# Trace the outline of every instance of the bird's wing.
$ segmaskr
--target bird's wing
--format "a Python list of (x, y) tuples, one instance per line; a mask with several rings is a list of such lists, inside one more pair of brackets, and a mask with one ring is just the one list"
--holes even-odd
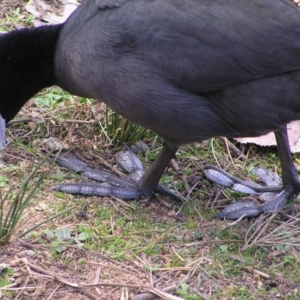
[[(120, 1), (120, 6), (109, 9), (99, 9), (99, 4), (118, 3), (118, 0), (95, 0), (84, 2), (67, 22), (63, 29), (62, 37), (66, 33), (72, 42), (79, 38), (81, 43), (90, 45), (89, 55), (97, 57), (95, 63), (105, 62), (111, 71), (116, 62), (126, 61), (123, 66), (126, 73), (126, 66), (129, 71), (134, 73), (134, 65), (129, 65), (130, 58), (140, 60), (140, 64), (148, 65), (149, 70), (158, 72), (163, 78), (179, 88), (195, 93), (205, 93), (239, 83), (292, 71), (300, 68), (300, 11), (286, 0), (200, 0), (134, 0)], [(102, 57), (100, 62), (99, 53)]]
[[(300, 11), (285, 0), (253, 0), (249, 1), (237, 0), (218, 1), (204, 0), (175, 1), (157, 0), (151, 5), (146, 1), (141, 1), (144, 5), (136, 3), (135, 14), (132, 14), (131, 29), (136, 32), (138, 50), (142, 53), (151, 66), (158, 67), (168, 79), (180, 88), (186, 88), (193, 92), (205, 92), (222, 88), (232, 84), (282, 73), (300, 68)], [(126, 20), (130, 25), (130, 19)]]
[[(205, 92), (222, 88), (232, 84), (282, 73), (300, 68), (300, 11), (286, 0), (253, 0), (249, 1), (239, 0), (184, 0), (177, 1), (173, 0), (131, 0), (125, 2), (120, 8), (105, 11), (102, 15), (95, 14), (93, 24), (105, 34), (111, 35), (111, 41), (116, 40), (118, 51), (122, 53), (121, 45), (128, 46), (125, 41), (122, 45), (121, 40), (131, 39), (135, 44), (137, 51), (152, 68), (158, 68), (168, 80), (181, 88), (185, 88), (193, 92)], [(106, 1), (99, 0), (95, 2), (101, 3)]]

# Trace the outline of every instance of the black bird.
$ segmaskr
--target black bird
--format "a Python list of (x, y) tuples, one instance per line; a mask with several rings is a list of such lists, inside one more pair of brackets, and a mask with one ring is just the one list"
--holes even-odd
[[(0, 37), (0, 115), (8, 123), (29, 99), (43, 88), (56, 84), (72, 94), (99, 99), (126, 118), (154, 131), (164, 139), (164, 146), (155, 161), (135, 186), (138, 193), (149, 194), (157, 189), (160, 177), (181, 144), (198, 142), (217, 136), (235, 137), (258, 136), (271, 131), (275, 132), (282, 169), (283, 191), (278, 198), (257, 209), (254, 214), (278, 210), (284, 206), (288, 197), (300, 192), (300, 183), (291, 156), (287, 138), (286, 125), (290, 121), (300, 119), (300, 11), (286, 0), (180, 0), (85, 0), (64, 24), (12, 31)], [(247, 209), (242, 209), (241, 213), (247, 213)]]

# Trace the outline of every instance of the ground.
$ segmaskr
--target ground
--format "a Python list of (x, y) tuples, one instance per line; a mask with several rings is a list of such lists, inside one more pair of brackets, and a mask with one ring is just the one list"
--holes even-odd
[[(299, 199), (295, 200), (279, 214), (263, 215), (256, 219), (246, 219), (233, 222), (210, 219), (213, 214), (242, 195), (220, 187), (210, 182), (204, 177), (202, 168), (206, 164), (218, 165), (243, 179), (251, 177), (249, 170), (255, 166), (262, 165), (280, 174), (280, 167), (276, 155), (276, 148), (262, 148), (251, 145), (244, 146), (225, 139), (215, 139), (182, 148), (162, 178), (163, 184), (178, 191), (188, 199), (183, 205), (169, 201), (157, 195), (152, 199), (140, 199), (126, 202), (112, 197), (100, 198), (68, 195), (51, 190), (56, 183), (84, 180), (81, 176), (67, 171), (48, 160), (41, 165), (31, 178), (30, 175), (47, 154), (47, 149), (64, 143), (91, 166), (105, 168), (117, 173), (121, 172), (115, 161), (115, 154), (126, 142), (118, 141), (118, 134), (110, 134), (109, 126), (113, 125), (114, 119), (107, 115), (107, 110), (102, 103), (69, 95), (55, 87), (43, 91), (27, 103), (7, 130), (7, 144), (2, 155), (3, 165), (0, 172), (0, 211), (7, 215), (10, 203), (15, 199), (20, 199), (19, 190), (23, 191), (26, 199), (40, 183), (39, 178), (45, 176), (39, 188), (26, 205), (17, 227), (7, 240), (2, 240), (0, 248), (0, 299), (11, 299), (137, 299), (300, 299), (300, 252)], [(24, 9), (24, 1), (3, 0), (0, 4), (0, 33), (31, 25), (33, 18)], [(140, 138), (151, 148), (145, 153), (138, 154), (145, 166), (149, 166), (160, 149), (162, 143), (152, 132), (144, 131)], [(294, 154), (294, 162), (299, 169), (299, 154)]]

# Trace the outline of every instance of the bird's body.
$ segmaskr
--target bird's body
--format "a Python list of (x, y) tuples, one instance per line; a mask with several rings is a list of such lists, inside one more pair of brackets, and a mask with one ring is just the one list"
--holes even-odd
[(173, 1), (163, 0), (147, 1), (128, 0), (114, 8), (99, 8), (104, 1), (85, 1), (62, 28), (57, 50), (55, 71), (57, 84), (73, 93), (99, 99), (127, 118), (155, 131), (161, 136), (177, 144), (199, 141), (215, 136), (239, 137), (261, 135), (299, 117), (300, 109), (300, 101), (294, 101), (299, 95), (300, 82), (298, 73), (282, 74), (300, 69), (300, 12), (285, 1), (252, 1), (246, 5), (243, 1), (211, 1), (205, 0)]
[[(9, 122), (29, 98), (43, 88), (55, 84), (74, 94), (87, 97), (97, 98), (128, 119), (154, 131), (165, 139), (168, 146), (172, 151), (158, 159), (161, 167), (156, 163), (138, 185), (147, 192), (155, 189), (162, 172), (170, 158), (181, 144), (200, 141), (217, 136), (235, 137), (256, 136), (272, 131), (283, 131), (287, 123), (300, 118), (300, 11), (286, 0), (226, 0), (85, 0), (63, 25), (17, 31), (0, 37), (0, 115)], [(294, 171), (289, 174), (294, 178), (297, 186)], [(284, 184), (289, 181), (285, 175)]]

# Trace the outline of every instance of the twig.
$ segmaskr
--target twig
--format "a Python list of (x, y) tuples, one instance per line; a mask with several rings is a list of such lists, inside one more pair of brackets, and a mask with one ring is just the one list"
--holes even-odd
[(158, 201), (164, 206), (169, 209), (172, 209), (174, 205), (174, 203), (169, 203), (161, 198), (162, 197), (156, 196), (154, 193), (154, 198)]
[[(149, 292), (145, 292), (147, 293), (141, 293), (130, 298), (133, 300), (149, 300), (157, 298), (157, 295), (153, 293)], [(174, 284), (170, 285), (172, 286), (164, 287), (166, 288), (162, 289), (163, 292), (168, 293), (173, 292), (178, 287)]]
[(59, 276), (58, 276), (52, 272), (44, 269), (38, 266), (32, 264), (28, 262), (25, 262), (29, 267), (36, 271), (49, 276), (56, 280), (69, 286), (77, 289), (80, 290), (81, 293), (94, 300), (94, 299), (97, 300), (98, 298), (98, 296), (85, 289), (82, 288), (85, 286), (81, 286), (75, 283), (70, 282)]
[(246, 159), (246, 156), (232, 143), (226, 138), (224, 137), (220, 137), (220, 138), (225, 144), (239, 159), (244, 160)]
[(135, 206), (131, 204), (127, 201), (127, 202), (119, 198), (112, 196), (111, 197), (117, 201), (119, 203), (126, 208), (129, 208), (135, 210), (136, 208)]
[(58, 290), (61, 285), (61, 283), (59, 283), (56, 287), (56, 288), (52, 290), (49, 296), (46, 300), (50, 300), (53, 296), (57, 290)]
[(197, 295), (201, 297), (201, 298), (205, 300), (209, 300), (210, 298), (205, 295), (204, 294), (199, 292), (196, 288), (192, 288), (193, 292)]
[(126, 176), (123, 174), (125, 173), (123, 173), (109, 163), (102, 157), (100, 155), (98, 156), (92, 154), (93, 157), (99, 159), (101, 163), (102, 164), (108, 168), (113, 172), (119, 176), (122, 177)]
[(188, 183), (187, 176), (183, 174), (181, 177), (181, 178), (183, 182), (184, 187), (186, 194), (189, 194), (191, 189)]
[(250, 228), (245, 238), (245, 244), (242, 250), (245, 250), (255, 245), (260, 245), (258, 246), (267, 245), (273, 245), (277, 243), (280, 244), (296, 246), (298, 247), (300, 245), (299, 232), (300, 234), (299, 223), (299, 218), (300, 214), (293, 216), (289, 216), (289, 220), (281, 224), (274, 229), (267, 233), (267, 229), (271, 221), (273, 220), (277, 213), (273, 213), (271, 216), (267, 218), (259, 228), (257, 228), (251, 236), (249, 236)]
[(98, 124), (98, 121), (94, 120), (86, 121), (88, 120), (81, 120), (71, 119), (67, 119), (65, 120), (60, 120), (60, 122), (65, 123), (72, 123), (87, 124)]
[[(209, 197), (209, 199), (205, 205), (205, 209), (207, 210), (210, 206), (212, 208), (216, 208), (215, 203), (220, 203), (219, 200), (219, 198), (223, 191), (222, 189), (218, 189), (215, 195), (212, 195), (212, 197)], [(227, 199), (226, 200), (227, 202)]]
[(171, 162), (172, 168), (176, 171), (174, 172), (178, 172), (176, 173), (182, 176), (180, 176), (183, 183), (186, 194), (189, 194), (190, 190), (191, 190), (187, 180), (187, 177), (186, 176), (180, 168), (178, 164), (175, 160), (176, 159), (171, 159), (170, 164)]
[(9, 121), (8, 125), (19, 123), (31, 121), (31, 119), (29, 118), (26, 118), (22, 119), (17, 119)]
[[(33, 264), (29, 263), (26, 259), (22, 259), (23, 264), (24, 263), (32, 269), (38, 272), (46, 275), (68, 286), (78, 289), (103, 286), (108, 287), (124, 287), (138, 289), (144, 289), (149, 291), (157, 295), (164, 296), (165, 292), (151, 287), (149, 286), (138, 285), (119, 283), (105, 282), (101, 282), (93, 284), (79, 284), (68, 281), (65, 279), (48, 270), (42, 268)], [(171, 299), (178, 300), (182, 300), (182, 298), (171, 296), (174, 298), (168, 298)], [(88, 295), (88, 294), (93, 295), (94, 299), (98, 299), (98, 297), (90, 293), (86, 293), (86, 290), (84, 293)]]
[(41, 245), (35, 244), (34, 245), (32, 244), (27, 243), (21, 239), (19, 239), (19, 243), (23, 246), (29, 249), (33, 249), (33, 250), (37, 249), (41, 249), (40, 250), (45, 248), (45, 247)]
[(185, 261), (178, 253), (175, 249), (174, 246), (171, 246), (171, 248), (175, 255), (179, 258), (181, 262), (184, 262)]
[(254, 268), (253, 273), (255, 273), (261, 276), (262, 277), (269, 279), (270, 277), (271, 276), (261, 271), (255, 269)]

